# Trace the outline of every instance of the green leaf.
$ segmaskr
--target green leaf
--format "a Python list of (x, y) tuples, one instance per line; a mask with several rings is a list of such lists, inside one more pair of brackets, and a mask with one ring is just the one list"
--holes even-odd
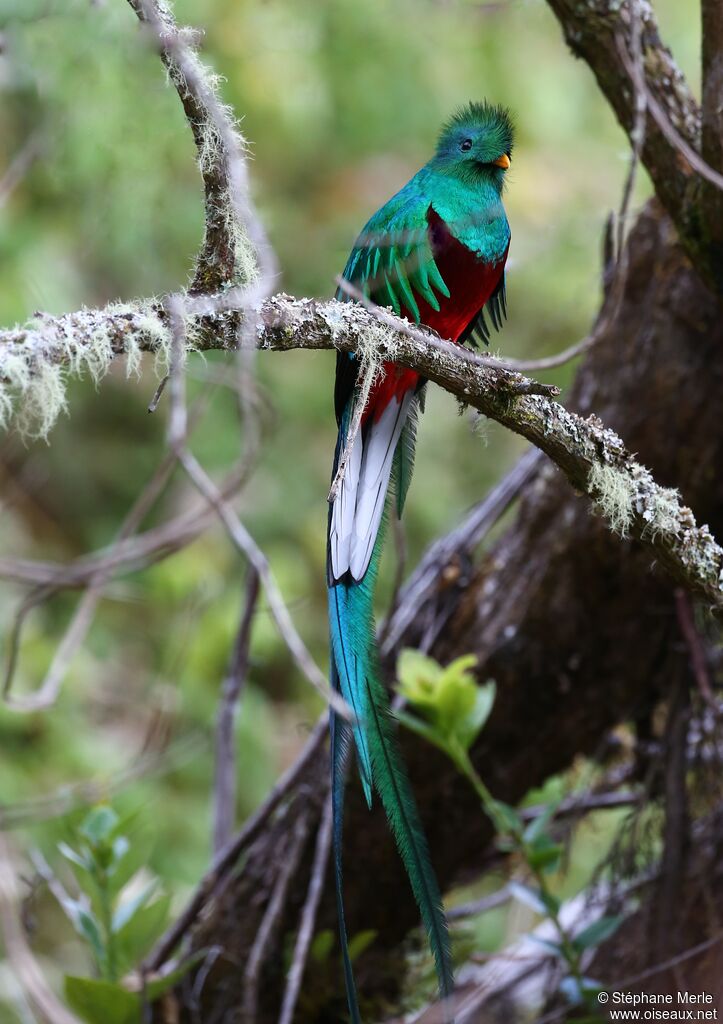
[(81, 908), (78, 913), (77, 924), (78, 931), (86, 940), (90, 946), (99, 964), (105, 963), (106, 957), (106, 950), (99, 924), (92, 912), (85, 908)]
[(580, 932), (573, 940), (573, 944), (577, 951), (582, 951), (597, 946), (612, 936), (617, 931), (624, 919), (623, 915), (603, 916)]
[[(137, 828), (133, 833), (132, 845), (128, 845), (124, 853), (123, 846), (128, 844), (125, 834), (117, 836), (113, 843), (114, 849), (114, 864), (112, 878), (112, 887), (115, 892), (119, 892), (140, 870), (148, 865), (155, 842), (153, 835)], [(124, 827), (124, 821), (121, 821), (120, 827)]]
[(561, 959), (565, 959), (565, 953), (560, 943), (548, 940), (538, 936), (531, 932), (528, 937), (530, 940), (541, 946)]
[(167, 974), (147, 980), (145, 992), (148, 1001), (153, 1002), (180, 982), (189, 971), (204, 960), (209, 952), (208, 948), (203, 948), (190, 955), (181, 963)]
[(405, 649), (400, 653), (397, 663), (397, 675), (400, 693), (413, 705), (425, 708), (432, 707), (436, 704), (436, 685), (443, 671), (437, 662), (417, 650)]
[(541, 896), (545, 905), (546, 911), (550, 916), (556, 916), (559, 912), (561, 907), (561, 903), (560, 899), (550, 892), (545, 890), (541, 890)]
[(157, 881), (154, 879), (146, 885), (142, 887), (133, 895), (123, 900), (116, 908), (113, 914), (111, 928), (113, 933), (119, 932), (131, 919), (142, 906), (146, 903), (157, 888)]
[(559, 801), (552, 801), (545, 807), (543, 811), (526, 826), (523, 836), (525, 842), (531, 844), (535, 844), (546, 832), (548, 826), (559, 808)]
[(80, 867), (86, 871), (90, 869), (90, 864), (88, 858), (72, 848), (66, 842), (59, 842), (57, 847), (60, 853), (69, 861), (76, 866)]
[(128, 969), (147, 953), (154, 942), (162, 933), (168, 922), (171, 900), (170, 895), (164, 895), (149, 905), (138, 909), (128, 922), (116, 933), (116, 946), (119, 952), (123, 969)]
[(62, 909), (80, 936), (88, 943), (95, 958), (99, 965), (104, 964), (106, 953), (99, 922), (86, 902), (82, 899), (76, 899), (59, 891), (55, 894)]
[(525, 856), (528, 864), (534, 870), (543, 869), (551, 872), (558, 867), (563, 850), (563, 845), (553, 842), (547, 835), (538, 839), (534, 845), (525, 847)]
[(79, 831), (95, 846), (109, 840), (119, 821), (118, 817), (114, 810), (108, 805), (101, 805), (92, 809), (81, 824)]
[(117, 836), (112, 843), (111, 852), (112, 856), (111, 865), (114, 872), (120, 862), (126, 855), (130, 848), (130, 843), (126, 836)]
[(505, 830), (516, 836), (520, 834), (522, 826), (522, 821), (517, 810), (513, 807), (501, 801), (494, 800), (494, 813)]
[(352, 962), (358, 957), (370, 946), (377, 936), (377, 931), (372, 929), (363, 930), (355, 934), (351, 939), (349, 943), (349, 955)]
[(469, 670), (477, 661), (476, 656), (471, 655), (457, 658), (442, 671), (436, 686), (436, 710), (441, 724), (448, 731), (456, 734), (462, 724), (474, 709), (478, 688), (476, 680)]
[(335, 936), (334, 932), (330, 929), (324, 929), (316, 934), (312, 943), (310, 950), (310, 954), (311, 958), (320, 963), (327, 960), (334, 944)]
[(547, 908), (544, 899), (544, 895), (540, 890), (519, 882), (512, 881), (508, 883), (508, 888), (513, 897), (521, 903), (541, 915), (547, 915)]
[[(583, 1004), (588, 1008), (597, 1009), (597, 995), (604, 989), (599, 982), (591, 978), (583, 977), (579, 979), (572, 976), (567, 976), (560, 982), (559, 991), (571, 1005), (575, 1006)], [(593, 1017), (593, 1020), (600, 1020), (600, 1018)]]
[(476, 686), (476, 695), (475, 700), (469, 711), (458, 727), (458, 738), (464, 750), (468, 751), (474, 743), (487, 721), (492, 710), (496, 696), (496, 685), (493, 680), (482, 686)]
[(577, 978), (571, 975), (562, 979), (559, 986), (559, 991), (571, 1006), (575, 1006), (580, 1005), (583, 1001), (583, 992)]
[(120, 985), (94, 979), (66, 975), (64, 982), (65, 996), (70, 1006), (75, 1013), (89, 1024), (140, 1024), (141, 1020), (142, 1007), (139, 995), (129, 992)]

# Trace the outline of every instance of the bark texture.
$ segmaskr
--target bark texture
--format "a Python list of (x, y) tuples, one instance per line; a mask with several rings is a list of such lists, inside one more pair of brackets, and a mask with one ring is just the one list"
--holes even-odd
[[(431, 651), (442, 662), (462, 653), (477, 653), (480, 679), (495, 678), (499, 693), (491, 719), (474, 751), (474, 761), (495, 796), (512, 803), (581, 754), (601, 755), (609, 728), (631, 718), (645, 731), (657, 706), (673, 686), (692, 684), (692, 672), (676, 615), (674, 584), (651, 565), (651, 551), (632, 539), (621, 544), (557, 470), (545, 463), (524, 491), (512, 526), (474, 565), (461, 556), (439, 567), (439, 588), (400, 644), (414, 647), (434, 619), (444, 624)], [(583, 415), (595, 414), (618, 433), (663, 484), (681, 487), (699, 520), (723, 531), (721, 396), (723, 392), (723, 330), (718, 303), (692, 267), (666, 214), (654, 203), (640, 217), (629, 240), (629, 269), (622, 301), (602, 337), (579, 369), (570, 405)], [(327, 754), (325, 748), (310, 762), (283, 807), (251, 847), (241, 871), (227, 880), (192, 936), (192, 946), (222, 950), (194, 998), (183, 997), (185, 1015), (190, 1021), (197, 1000), (203, 1022), (243, 1020), (244, 970), (286, 861), (285, 853), (301, 819), (310, 823), (308, 842), (263, 951), (257, 1020), (275, 1021), (284, 981), (285, 951), (308, 886), (309, 860), (326, 790)], [(358, 963), (358, 987), (378, 1018), (397, 994), (400, 977), (400, 945), (418, 916), (380, 810), (366, 812), (356, 781), (350, 781), (345, 839), (346, 901), (350, 934), (373, 928), (378, 938)], [(442, 887), (447, 888), (480, 872), (490, 836), (474, 798), (441, 755), (405, 735), (404, 748)], [(334, 955), (323, 967), (310, 963), (296, 1020), (302, 1022), (343, 1020), (344, 1000), (339, 962)], [(334, 928), (333, 895), (329, 878), (323, 895), (320, 925)]]

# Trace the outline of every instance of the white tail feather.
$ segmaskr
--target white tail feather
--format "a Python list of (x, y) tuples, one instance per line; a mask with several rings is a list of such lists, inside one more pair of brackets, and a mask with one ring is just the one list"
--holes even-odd
[(412, 392), (407, 392), (400, 401), (393, 397), (378, 420), (372, 422), (364, 432), (363, 441), (361, 431), (356, 437), (348, 464), (332, 508), (330, 543), (332, 573), (337, 580), (349, 569), (354, 580), (362, 579), (368, 567), (381, 521), (394, 455), (413, 397)]

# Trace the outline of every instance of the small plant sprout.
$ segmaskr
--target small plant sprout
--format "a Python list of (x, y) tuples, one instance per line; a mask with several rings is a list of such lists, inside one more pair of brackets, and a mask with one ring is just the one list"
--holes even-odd
[(549, 877), (559, 866), (563, 846), (552, 836), (551, 825), (558, 808), (558, 801), (550, 802), (533, 821), (527, 823), (515, 808), (494, 798), (472, 763), (469, 752), (488, 719), (493, 707), (496, 692), (493, 680), (479, 686), (473, 672), (478, 660), (474, 655), (461, 656), (444, 668), (431, 658), (415, 650), (404, 650), (399, 657), (397, 668), (398, 690), (418, 715), (401, 710), (396, 715), (404, 725), (446, 753), (475, 790), (495, 830), (498, 848), (516, 855), (525, 864), (530, 882), (512, 881), (508, 886), (514, 897), (553, 924), (557, 939), (543, 944), (562, 964), (564, 973), (559, 987), (561, 993), (571, 1005), (584, 1006), (592, 1015), (589, 1020), (599, 1020), (597, 996), (604, 986), (585, 976), (582, 962), (585, 954), (614, 934), (623, 918), (616, 916), (602, 916), (575, 936), (564, 926), (560, 918), (561, 903), (550, 886)]
[[(66, 976), (65, 995), (75, 1013), (90, 1024), (129, 1024), (142, 1019), (142, 1001), (134, 970), (167, 924), (170, 908), (170, 897), (161, 893), (159, 881), (140, 866), (144, 859), (124, 832), (130, 822), (122, 820), (111, 806), (103, 803), (91, 809), (73, 832), (70, 842), (61, 842), (57, 848), (70, 866), (77, 895), (71, 894), (39, 855), (35, 859), (39, 871), (64, 912), (89, 949), (94, 964), (96, 977)], [(156, 998), (173, 985), (192, 964), (192, 959), (163, 977), (149, 978), (145, 987), (146, 999)]]

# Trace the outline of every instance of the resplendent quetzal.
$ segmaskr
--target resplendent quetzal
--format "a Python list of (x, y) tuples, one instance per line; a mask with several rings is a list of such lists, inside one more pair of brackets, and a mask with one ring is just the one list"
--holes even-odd
[[(345, 470), (330, 508), (327, 565), (331, 652), (331, 683), (352, 708), (356, 719), (351, 725), (331, 713), (332, 796), (338, 913), (350, 1013), (354, 1024), (360, 1020), (347, 944), (342, 895), (341, 845), (345, 754), (352, 734), (364, 793), (370, 805), (374, 788), (381, 798), (425, 925), (436, 966), (441, 997), (449, 996), (454, 988), (448, 934), (439, 890), (408, 778), (399, 751), (388, 696), (379, 676), (373, 614), (373, 591), (383, 537), (383, 518), (390, 478), (395, 477), (397, 513), (401, 514), (412, 470), (416, 422), (425, 382), (416, 372), (386, 362), (369, 394)], [(501, 199), (513, 143), (513, 127), (507, 110), (485, 103), (472, 103), (457, 113), (442, 129), (434, 157), (368, 221), (353, 248), (342, 277), (367, 297), (454, 342), (488, 340), (485, 306), (496, 329), (506, 313), (504, 268), (511, 234)], [(360, 399), (359, 362), (354, 356), (338, 353), (334, 400), (339, 430), (334, 465), (335, 474)], [(336, 298), (349, 299), (341, 288)]]

